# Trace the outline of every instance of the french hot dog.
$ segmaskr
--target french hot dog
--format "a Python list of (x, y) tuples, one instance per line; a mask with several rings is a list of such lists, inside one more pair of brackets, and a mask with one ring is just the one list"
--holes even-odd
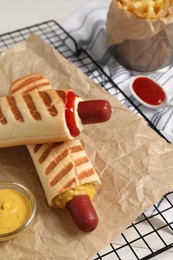
[[(38, 145), (28, 145), (27, 147), (30, 153), (38, 173), (48, 201), (49, 206), (56, 206), (60, 208), (66, 208), (69, 212), (80, 231), (89, 232), (95, 229), (98, 223), (98, 216), (92, 204), (91, 200), (93, 200), (96, 193), (100, 188), (102, 184), (80, 142), (78, 139), (61, 143), (54, 143)], [(38, 89), (42, 90), (52, 88), (51, 84), (42, 75), (34, 74), (35, 75), (30, 75), (14, 82), (11, 87), (11, 93), (25, 93)], [(79, 109), (83, 115), (80, 117), (85, 118), (87, 111), (85, 107)], [(86, 122), (90, 123), (94, 120), (88, 118)], [(104, 113), (103, 112), (101, 116), (105, 122)], [(100, 104), (100, 100), (98, 104)]]
[[(4, 147), (36, 143), (57, 142), (72, 140), (78, 136), (83, 129), (84, 124), (89, 123), (94, 123), (92, 110), (87, 101), (84, 101), (71, 90), (59, 90), (47, 89), (45, 90), (37, 90), (26, 93), (17, 93), (4, 97), (0, 97), (0, 147)], [(97, 114), (98, 120), (95, 116), (97, 124), (99, 117), (101, 122), (102, 121), (108, 120), (107, 113), (111, 116), (111, 107), (98, 105), (97, 112), (100, 110), (102, 115)], [(86, 115), (87, 109), (84, 107), (89, 107), (90, 112)], [(91, 119), (89, 119), (89, 114), (91, 114)], [(100, 102), (96, 100), (96, 104)], [(103, 103), (107, 103), (106, 101), (102, 101)], [(87, 120), (85, 122), (85, 115)]]

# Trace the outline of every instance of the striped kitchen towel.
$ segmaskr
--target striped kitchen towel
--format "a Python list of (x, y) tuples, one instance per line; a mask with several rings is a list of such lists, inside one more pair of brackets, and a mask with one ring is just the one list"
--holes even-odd
[[(79, 49), (81, 47), (87, 50), (87, 51), (92, 57), (104, 70), (125, 94), (131, 98), (134, 103), (152, 123), (169, 141), (173, 143), (173, 109), (168, 108), (164, 108), (157, 110), (152, 110), (144, 107), (131, 96), (129, 89), (129, 84), (130, 80), (133, 75), (133, 72), (129, 70), (118, 64), (113, 54), (114, 50), (113, 46), (108, 46), (106, 39), (106, 24), (107, 14), (109, 6), (101, 6), (95, 2), (91, 2), (86, 5), (72, 13), (68, 18), (64, 21), (63, 26), (74, 38), (77, 41)], [(168, 95), (169, 101), (173, 103), (173, 65), (167, 71), (163, 72), (158, 72), (150, 73), (150, 77), (156, 80), (160, 84), (162, 85)], [(122, 99), (118, 97), (118, 95), (117, 98)]]

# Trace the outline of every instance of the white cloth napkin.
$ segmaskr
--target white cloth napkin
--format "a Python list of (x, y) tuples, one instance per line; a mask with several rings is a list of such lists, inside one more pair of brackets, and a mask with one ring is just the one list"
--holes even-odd
[[(129, 70), (118, 64), (113, 55), (114, 48), (110, 46), (106, 43), (106, 21), (107, 17), (108, 7), (100, 6), (95, 2), (91, 2), (86, 5), (72, 13), (71, 16), (66, 19), (63, 24), (63, 27), (71, 34), (78, 44), (79, 48), (81, 47), (87, 50), (87, 51), (99, 64), (104, 70), (125, 94), (131, 98), (131, 99), (144, 114), (152, 123), (169, 141), (173, 143), (173, 109), (168, 108), (164, 108), (157, 110), (152, 110), (144, 107), (131, 96), (129, 89), (129, 83), (132, 76), (133, 76), (133, 72)], [(163, 72), (158, 72), (150, 73), (149, 76), (154, 79), (160, 84), (162, 85), (168, 96), (169, 101), (173, 103), (173, 65), (167, 71)], [(117, 95), (115, 92), (110, 90), (111, 95), (116, 95), (118, 99), (126, 105), (129, 106), (129, 104), (121, 95)]]

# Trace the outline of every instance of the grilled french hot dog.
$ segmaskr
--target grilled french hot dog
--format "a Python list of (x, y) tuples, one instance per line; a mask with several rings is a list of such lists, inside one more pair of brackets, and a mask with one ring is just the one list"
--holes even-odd
[[(53, 143), (38, 145), (29, 145), (27, 146), (32, 158), (38, 173), (47, 198), (49, 206), (63, 208), (68, 210), (74, 221), (80, 230), (85, 232), (89, 232), (95, 229), (98, 223), (98, 216), (91, 202), (94, 198), (96, 193), (100, 188), (102, 184), (80, 142), (78, 139), (61, 143)], [(14, 82), (11, 87), (11, 93), (27, 93), (36, 89), (43, 90), (52, 88), (48, 80), (38, 73), (33, 75), (30, 75)], [(84, 105), (79, 109), (81, 118), (86, 118), (86, 122), (82, 123), (92, 123), (94, 114), (93, 113), (90, 119)], [(99, 121), (99, 122), (108, 120), (103, 111)], [(97, 105), (103, 106), (103, 101), (98, 101)]]
[[(54, 141), (64, 141), (73, 139), (83, 130), (83, 125), (77, 113), (77, 108), (78, 102), (82, 100), (71, 90), (49, 90), (40, 91), (36, 90), (29, 93), (18, 93), (8, 96), (0, 97), (0, 147), (4, 147), (28, 144), (37, 143), (42, 143)], [(68, 120), (69, 114), (73, 117), (73, 121)], [(74, 122), (74, 127), (70, 124)], [(69, 107), (69, 99), (71, 103)], [(74, 109), (71, 109), (72, 105)]]
[[(83, 129), (85, 123), (89, 123), (89, 119), (85, 122), (85, 109), (83, 109), (86, 103), (71, 90), (57, 90), (49, 89), (40, 91), (36, 90), (29, 93), (19, 93), (0, 98), (0, 147), (4, 147), (36, 143), (57, 142), (72, 140), (78, 136)], [(107, 120), (107, 116), (103, 114), (107, 114), (107, 110), (100, 106), (100, 110), (102, 115), (97, 117)], [(90, 108), (91, 116), (91, 123), (93, 123), (93, 113)], [(109, 108), (109, 113), (111, 116), (111, 108)], [(78, 105), (83, 102), (82, 106)], [(97, 118), (95, 122), (99, 122)], [(86, 118), (89, 118), (88, 114)], [(83, 125), (82, 121), (84, 121)]]

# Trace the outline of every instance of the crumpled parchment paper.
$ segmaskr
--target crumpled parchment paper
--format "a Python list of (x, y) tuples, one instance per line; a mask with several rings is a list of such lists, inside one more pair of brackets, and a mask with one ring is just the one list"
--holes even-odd
[(4, 259), (46, 260), (59, 259), (72, 259), (81, 260), (88, 259), (118, 237), (139, 215), (156, 202), (166, 193), (173, 190), (173, 146), (160, 137), (154, 130), (150, 129), (142, 118), (134, 114), (106, 91), (86, 76), (77, 68), (63, 57), (55, 50), (37, 36), (32, 35), (25, 41), (17, 44), (0, 54), (0, 95), (7, 95), (11, 84), (14, 80), (31, 73), (41, 73), (47, 77), (55, 88), (71, 88), (84, 99), (106, 99), (111, 103), (113, 111), (111, 119), (107, 122), (100, 124), (86, 126), (80, 137), (83, 144), (95, 168), (103, 183), (103, 187), (95, 199), (94, 204), (99, 217), (99, 224), (96, 230), (88, 234), (78, 231), (67, 212), (59, 209), (50, 209), (47, 204), (46, 198), (30, 156), (25, 146), (0, 149), (0, 180), (12, 180), (23, 184), (30, 188), (36, 197), (37, 205), (37, 212), (35, 220), (26, 232), (12, 240), (0, 243), (0, 253)]

